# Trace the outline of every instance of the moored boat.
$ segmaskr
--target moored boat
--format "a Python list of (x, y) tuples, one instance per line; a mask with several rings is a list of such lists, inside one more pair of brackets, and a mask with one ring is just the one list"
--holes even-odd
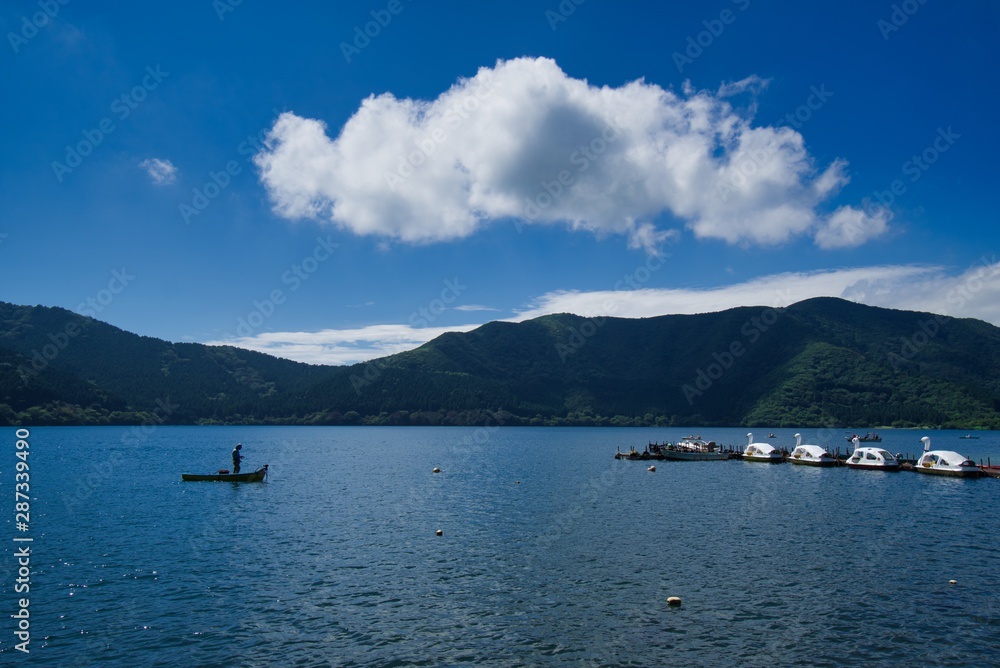
[(264, 480), (269, 466), (264, 464), (261, 468), (255, 471), (246, 473), (234, 473), (198, 474), (182, 474), (182, 481), (213, 481), (236, 482), (259, 482)]
[(745, 461), (775, 463), (779, 463), (785, 460), (782, 452), (769, 443), (757, 442), (753, 442), (753, 433), (747, 433), (748, 444), (744, 450), (742, 457)]
[(912, 469), (920, 473), (958, 477), (978, 477), (984, 474), (983, 470), (968, 458), (954, 451), (940, 450), (930, 450), (931, 440), (928, 436), (920, 439), (924, 444), (924, 451)]
[(670, 443), (657, 447), (657, 451), (666, 459), (682, 461), (711, 461), (728, 459), (728, 453), (721, 451), (714, 441), (705, 441), (698, 438), (686, 438), (679, 440), (676, 444)]
[(790, 463), (799, 465), (820, 466), (834, 466), (838, 461), (825, 449), (819, 445), (801, 444), (801, 434), (795, 434), (796, 442), (796, 446), (791, 453), (788, 459)]
[(850, 457), (846, 460), (846, 465), (850, 468), (859, 469), (889, 471), (897, 471), (901, 468), (898, 459), (891, 453), (881, 448), (868, 446), (862, 448), (859, 444), (861, 439), (856, 436), (853, 440), (854, 450)]
[(637, 451), (634, 447), (627, 452), (622, 452), (619, 450), (615, 455), (615, 459), (638, 460), (642, 461), (649, 460), (660, 460), (665, 458), (662, 455), (656, 452), (650, 452), (649, 448), (641, 452)]

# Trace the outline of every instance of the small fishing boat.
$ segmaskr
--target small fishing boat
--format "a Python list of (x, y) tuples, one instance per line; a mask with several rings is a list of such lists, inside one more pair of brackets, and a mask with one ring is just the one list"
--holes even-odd
[(261, 468), (253, 472), (243, 473), (235, 473), (221, 472), (214, 474), (182, 474), (182, 481), (213, 481), (236, 482), (259, 482), (264, 480), (268, 470), (268, 465), (263, 465)]
[(931, 440), (928, 436), (920, 439), (924, 444), (924, 451), (914, 467), (914, 470), (920, 473), (941, 475), (957, 477), (978, 477), (983, 475), (983, 470), (977, 465), (966, 457), (954, 451), (940, 450), (930, 450)]
[(793, 464), (815, 466), (834, 466), (838, 461), (825, 449), (818, 445), (803, 445), (801, 442), (801, 434), (795, 434), (796, 446), (791, 453), (788, 461)]
[(850, 437), (846, 437), (846, 440), (853, 442), (856, 439), (861, 442), (881, 442), (882, 440), (880, 436), (876, 433), (867, 433), (864, 435), (858, 435), (856, 434)]
[(847, 459), (846, 464), (849, 468), (886, 471), (897, 471), (901, 468), (898, 459), (892, 454), (882, 448), (874, 447), (861, 447), (859, 437), (853, 439), (854, 450), (851, 456)]
[(981, 438), (979, 436), (971, 435), (965, 435), (957, 437), (960, 439), (977, 439)]
[(746, 461), (758, 462), (777, 463), (784, 461), (784, 457), (781, 451), (768, 443), (758, 442), (753, 442), (753, 433), (747, 433), (748, 444), (744, 450), (742, 458)]
[(714, 441), (705, 441), (698, 438), (689, 437), (679, 440), (676, 444), (656, 445), (656, 451), (668, 460), (691, 461), (711, 461), (728, 459), (728, 453), (721, 451)]

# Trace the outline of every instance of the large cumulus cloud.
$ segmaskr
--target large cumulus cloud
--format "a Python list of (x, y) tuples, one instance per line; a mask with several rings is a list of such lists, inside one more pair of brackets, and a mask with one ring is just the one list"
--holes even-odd
[(566, 75), (553, 60), (522, 58), (499, 63), (457, 83), (434, 100), (399, 99), (388, 93), (367, 98), (334, 138), (322, 121), (285, 113), (278, 118), (255, 161), (276, 212), (283, 217), (327, 219), (353, 233), (423, 243), (467, 237), (493, 220), (510, 219), (521, 225), (558, 223), (599, 234), (624, 234), (632, 245), (653, 249), (686, 227), (698, 238), (716, 238), (732, 243), (775, 244), (807, 234), (821, 247), (855, 247), (887, 231), (887, 211), (871, 216), (850, 205), (825, 206), (848, 180), (842, 159), (821, 167), (807, 152), (802, 135), (790, 127), (760, 127), (729, 103), (729, 96), (763, 84), (756, 78), (725, 85), (715, 92), (686, 90), (679, 94), (639, 80), (619, 87), (597, 87)]

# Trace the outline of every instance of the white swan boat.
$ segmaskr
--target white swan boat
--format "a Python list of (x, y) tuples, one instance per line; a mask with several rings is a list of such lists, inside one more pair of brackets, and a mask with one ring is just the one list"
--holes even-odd
[(966, 457), (957, 452), (944, 450), (931, 450), (931, 440), (928, 436), (920, 439), (924, 444), (924, 451), (914, 466), (914, 470), (920, 473), (960, 477), (978, 477), (984, 474), (980, 467)]
[(900, 467), (898, 459), (891, 453), (882, 448), (869, 446), (860, 447), (860, 440), (856, 436), (852, 441), (854, 448), (852, 455), (847, 459), (846, 464), (849, 468), (888, 471), (898, 471)]
[(784, 461), (784, 455), (776, 448), (768, 443), (759, 442), (757, 443), (753, 442), (753, 433), (747, 433), (748, 444), (744, 450), (742, 458), (746, 461), (776, 463)]
[(801, 434), (795, 434), (796, 446), (791, 453), (788, 459), (790, 463), (799, 465), (820, 466), (834, 466), (838, 461), (825, 449), (818, 445), (802, 444), (802, 439)]

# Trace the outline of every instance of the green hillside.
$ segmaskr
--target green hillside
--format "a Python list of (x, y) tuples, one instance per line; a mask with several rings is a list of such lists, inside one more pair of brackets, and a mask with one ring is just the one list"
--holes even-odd
[(790, 426), (1000, 428), (1000, 329), (980, 321), (869, 307), (833, 298), (817, 298), (783, 308), (743, 307), (710, 314), (631, 319), (551, 315), (520, 323), (493, 322), (467, 333), (448, 333), (412, 351), (348, 367), (306, 365), (235, 348), (173, 343), (136, 335), (62, 309), (0, 304), (0, 424), (182, 423), (415, 424), (749, 425)]

